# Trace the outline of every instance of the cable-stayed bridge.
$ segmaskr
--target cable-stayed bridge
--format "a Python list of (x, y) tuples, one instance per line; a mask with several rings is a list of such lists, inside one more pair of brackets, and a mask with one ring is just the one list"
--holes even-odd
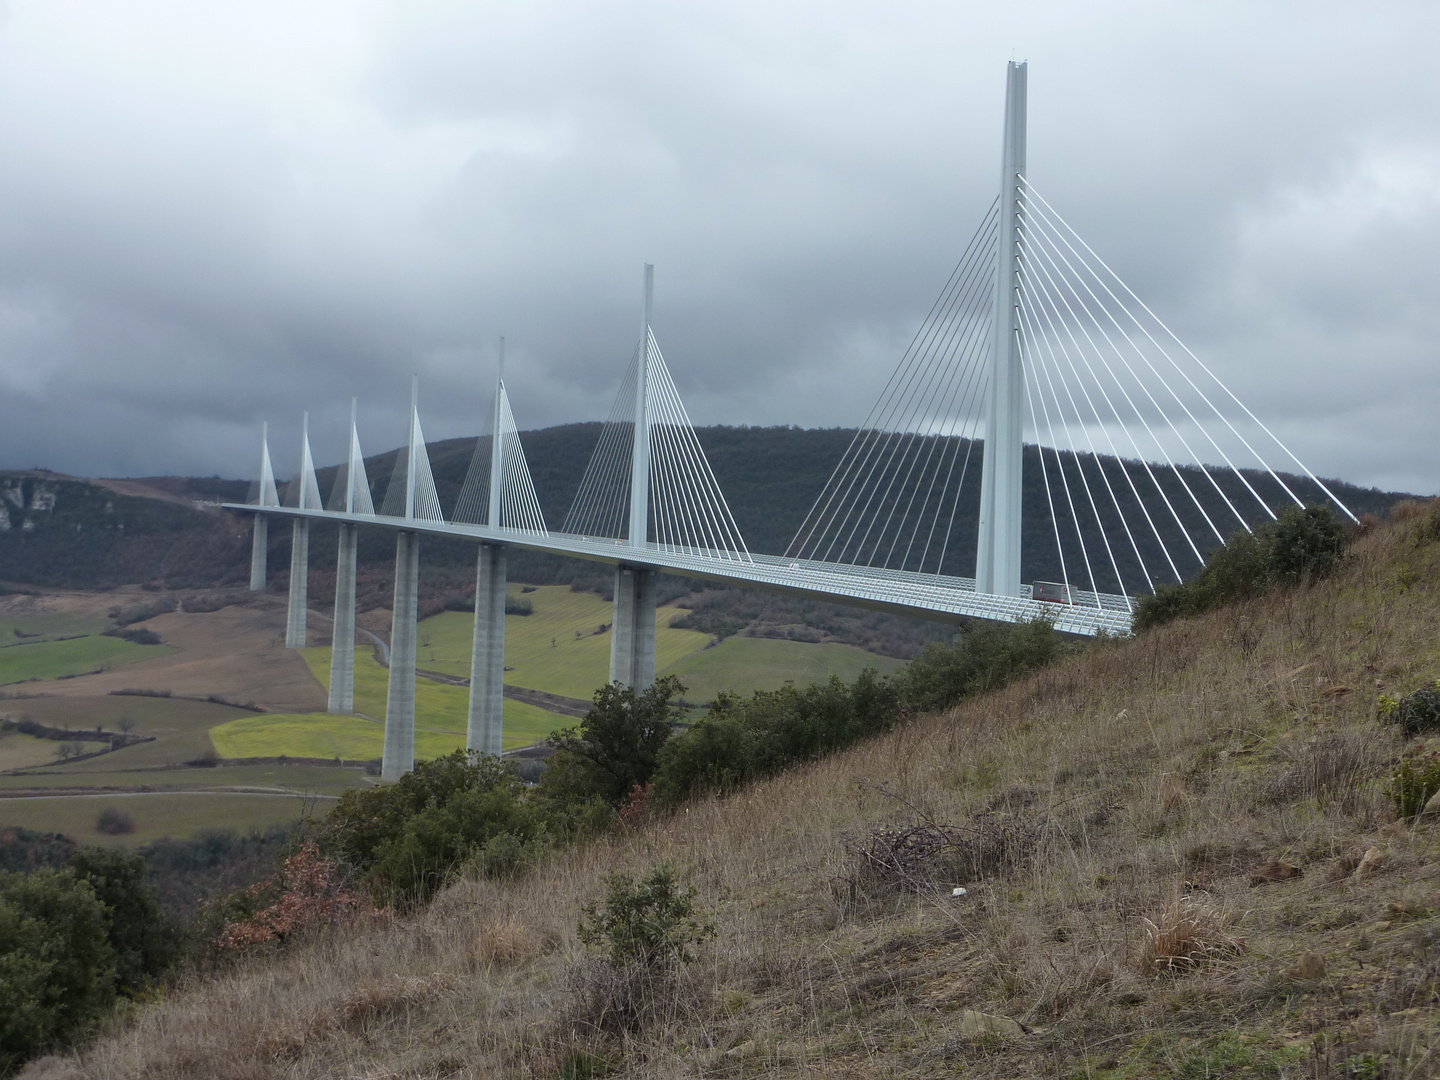
[[(1026, 177), (1026, 64), (1008, 67), (1000, 191), (890, 379), (783, 556), (749, 551), (694, 430), (651, 327), (654, 268), (645, 266), (642, 322), (637, 347), (568, 513), (556, 530), (544, 521), (504, 382), (503, 340), (495, 395), (460, 494), (448, 517), (435, 488), (413, 383), (409, 430), (378, 508), (374, 505), (352, 409), (349, 450), (327, 502), (316, 479), (306, 420), (296, 476), (282, 498), (263, 433), (259, 477), (250, 502), (229, 506), (255, 516), (251, 589), (264, 589), (269, 522), (293, 520), (287, 645), (305, 645), (309, 524), (320, 519), (340, 524), (330, 710), (353, 710), (356, 534), (361, 527), (395, 531), (397, 548), (383, 777), (395, 780), (413, 765), (418, 547), (424, 535), (472, 539), (479, 546), (468, 746), (491, 754), (500, 751), (506, 550), (522, 548), (611, 563), (616, 573), (610, 678), (642, 689), (654, 680), (656, 573), (749, 585), (929, 618), (1022, 621), (1043, 617), (1074, 634), (1128, 633), (1134, 595), (1189, 576), (1203, 563), (1203, 549), (1302, 498), (1266, 460), (1300, 471), (1347, 515), (1349, 511), (1109, 267)], [(1021, 515), (1041, 515), (1055, 544), (1060, 581), (1021, 581)], [(979, 532), (973, 577), (955, 572), (959, 508), (978, 488)], [(1045, 502), (1022, 506), (1026, 436)]]

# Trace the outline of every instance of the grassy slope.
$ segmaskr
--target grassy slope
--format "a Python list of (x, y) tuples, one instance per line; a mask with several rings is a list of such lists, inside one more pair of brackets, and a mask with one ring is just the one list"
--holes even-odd
[[(1440, 1070), (1440, 958), (1440, 825), (1396, 822), (1382, 786), (1403, 740), (1375, 720), (1379, 694), (1405, 692), (1440, 676), (1440, 543), (1417, 544), (1416, 519), (1363, 537), (1337, 581), (1164, 627), (1138, 640), (1103, 645), (1009, 688), (728, 798), (701, 799), (682, 814), (572, 852), (515, 882), (461, 881), (407, 923), (253, 962), (137, 1012), (73, 1063), (76, 1076), (404, 1075), (554, 1077), (567, 1052), (584, 1047), (622, 1067), (621, 1076), (1001, 1077), (1428, 1076)], [(589, 1032), (571, 987), (585, 983), (575, 920), (612, 869), (638, 873), (668, 859), (696, 884), (717, 935), (646, 1028), (622, 1043)], [(965, 883), (971, 894), (952, 902), (947, 886), (918, 895), (845, 887), (857, 866), (846, 841), (881, 825), (914, 821), (913, 810), (997, 834), (995, 823), (1008, 809), (1039, 837), (1032, 864)], [(1186, 974), (1158, 977), (1137, 962), (1146, 923), (1183, 893), (1245, 941), (1245, 950)], [(965, 1009), (1017, 1018), (1027, 1029), (1017, 1036), (966, 1037)], [(1251, 871), (1275, 858), (1300, 868), (1296, 879), (1252, 888)], [(1305, 951), (1322, 955), (1327, 974), (1307, 980), (1291, 966)], [(1346, 872), (1369, 849), (1384, 857), (1380, 870), (1362, 879)]]
[[(519, 585), (510, 585), (509, 597), (530, 601), (535, 611), (529, 616), (507, 615), (505, 629), (505, 683), (588, 701), (608, 679), (611, 639), (609, 632), (594, 632), (613, 619), (613, 605), (591, 592), (572, 592), (567, 586), (541, 586), (522, 596)], [(417, 661), (420, 667), (468, 677), (470, 672), (474, 616), (461, 612), (447, 612), (420, 622)], [(669, 620), (679, 614), (678, 608), (662, 608), (657, 612), (656, 669), (659, 673), (689, 655), (704, 648), (710, 637), (698, 632), (669, 628)]]
[(65, 640), (10, 646), (0, 650), (0, 685), (32, 680), (44, 680), (116, 668), (173, 652), (169, 646), (141, 646), (117, 638), (95, 635)]

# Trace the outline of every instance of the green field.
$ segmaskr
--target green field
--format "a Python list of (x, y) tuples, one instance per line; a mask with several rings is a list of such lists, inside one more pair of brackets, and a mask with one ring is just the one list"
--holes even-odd
[[(70, 696), (43, 697), (0, 701), (0, 715), (15, 719), (27, 716), (49, 726), (74, 730), (102, 727), (107, 731), (119, 731), (128, 723), (134, 736), (154, 736), (154, 742), (136, 743), (100, 757), (66, 766), (66, 771), (107, 771), (175, 766), (213, 753), (209, 729), (228, 721), (252, 715), (249, 711), (209, 702), (131, 695)], [(86, 750), (98, 748), (98, 744), (85, 743)]]
[[(572, 592), (568, 586), (542, 586), (522, 595), (519, 585), (510, 585), (509, 598), (529, 601), (535, 610), (528, 616), (508, 615), (505, 620), (505, 683), (587, 701), (608, 681), (611, 641), (610, 632), (596, 633), (600, 626), (613, 621), (613, 605), (591, 592)], [(420, 622), (416, 663), (422, 668), (468, 677), (470, 673), (474, 615), (462, 612), (446, 612)], [(673, 629), (668, 625), (679, 609), (664, 607), (657, 611), (656, 662), (657, 672), (706, 647), (709, 636), (695, 631)]]
[(685, 699), (692, 702), (710, 702), (720, 690), (748, 694), (753, 691), (779, 689), (789, 680), (801, 686), (826, 681), (832, 674), (850, 682), (868, 666), (884, 674), (895, 672), (904, 662), (864, 651), (854, 646), (832, 643), (816, 644), (784, 640), (733, 636), (712, 647), (687, 656), (663, 671), (662, 675), (676, 675), (686, 687)]
[(55, 761), (59, 744), (52, 740), (37, 738), (13, 730), (0, 732), (0, 772), (13, 769), (42, 765)]
[(35, 679), (41, 680), (81, 674), (124, 666), (175, 651), (167, 645), (142, 646), (117, 638), (94, 635), (86, 637), (13, 646), (0, 649), (0, 685)]
[[(333, 800), (291, 796), (204, 793), (190, 795), (157, 793), (132, 795), (60, 796), (28, 799), (0, 798), (0, 827), (21, 827), (43, 832), (60, 832), (79, 842), (132, 847), (164, 836), (187, 837), (208, 828), (245, 830), (292, 822), (306, 815), (323, 816), (333, 804)], [(94, 827), (101, 811), (112, 806), (122, 810), (134, 820), (136, 831), (120, 836), (105, 835)]]
[(48, 612), (16, 617), (10, 616), (0, 616), (0, 649), (21, 644), (49, 641), (57, 638), (99, 634), (110, 627), (110, 620), (98, 615), (86, 615), (67, 612)]

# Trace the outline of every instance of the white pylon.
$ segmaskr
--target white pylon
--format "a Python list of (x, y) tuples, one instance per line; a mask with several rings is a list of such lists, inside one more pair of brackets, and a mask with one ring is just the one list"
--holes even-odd
[(1022, 185), (1026, 169), (1026, 126), (1027, 64), (1010, 62), (1008, 67), (1000, 197), (1000, 236), (985, 431), (976, 574), (976, 591), (1017, 597), (1021, 591), (1021, 505), (1022, 493), (1024, 376), (1019, 335), (1018, 296), (1021, 216), (1023, 209)]

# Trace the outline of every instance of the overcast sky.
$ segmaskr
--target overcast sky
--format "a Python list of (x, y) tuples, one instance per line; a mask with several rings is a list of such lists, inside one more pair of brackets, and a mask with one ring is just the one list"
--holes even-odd
[(374, 453), (402, 442), (410, 372), (418, 371), (427, 437), (475, 434), (491, 393), (497, 335), (508, 337), (507, 383), (521, 428), (604, 417), (638, 336), (641, 263), (656, 263), (655, 333), (695, 422), (851, 426), (861, 421), (996, 192), (1005, 61), (1029, 60), (1029, 177), (1137, 291), (1318, 474), (1427, 494), (1440, 488), (1440, 65), (1437, 3), (898, 3), (808, 2), (244, 3), (0, 0), (0, 467), (42, 466), (83, 475), (252, 474), (261, 419), (270, 421), (277, 472), (290, 473), (305, 408), (320, 463), (340, 457), (351, 394), (360, 396), (362, 447)]

